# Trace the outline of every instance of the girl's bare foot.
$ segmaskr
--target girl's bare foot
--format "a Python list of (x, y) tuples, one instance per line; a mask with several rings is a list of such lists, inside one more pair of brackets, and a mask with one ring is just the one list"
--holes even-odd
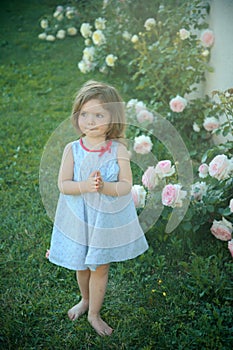
[(83, 300), (82, 298), (82, 300), (68, 311), (68, 316), (70, 319), (70, 320), (74, 321), (82, 315), (88, 310), (89, 303), (88, 300)]
[(88, 316), (88, 320), (91, 325), (100, 336), (109, 336), (112, 334), (113, 330), (108, 324), (101, 319), (100, 315), (96, 315), (94, 316)]

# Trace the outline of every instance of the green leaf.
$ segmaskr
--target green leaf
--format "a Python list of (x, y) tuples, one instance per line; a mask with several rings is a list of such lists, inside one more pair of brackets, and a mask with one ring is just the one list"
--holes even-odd
[(192, 229), (192, 225), (191, 222), (184, 222), (182, 225), (183, 229), (186, 231), (190, 231)]
[(215, 209), (213, 205), (207, 205), (207, 209), (209, 213), (210, 211), (210, 213), (214, 212)]

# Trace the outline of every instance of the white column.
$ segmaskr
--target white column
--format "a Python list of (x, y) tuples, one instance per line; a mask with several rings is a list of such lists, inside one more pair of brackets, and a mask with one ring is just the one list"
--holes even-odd
[(209, 24), (209, 28), (214, 31), (215, 38), (215, 42), (212, 48), (211, 53), (210, 65), (214, 68), (214, 73), (207, 73), (207, 80), (205, 86), (205, 90), (206, 94), (210, 93), (214, 90), (225, 90), (229, 88), (233, 88), (233, 0), (213, 0), (210, 2), (211, 10), (210, 8)]
[[(211, 50), (211, 55), (210, 64), (214, 69), (214, 73), (206, 73), (206, 81), (204, 85), (204, 93), (210, 95), (213, 90), (219, 90), (223, 91), (229, 88), (233, 88), (233, 0), (212, 0), (210, 3), (209, 27), (214, 33), (215, 37), (215, 41), (214, 45)], [(220, 137), (214, 137), (215, 142), (222, 142), (227, 138)], [(229, 135), (227, 139), (233, 139), (233, 135)], [(221, 121), (225, 120), (225, 116), (222, 116)]]

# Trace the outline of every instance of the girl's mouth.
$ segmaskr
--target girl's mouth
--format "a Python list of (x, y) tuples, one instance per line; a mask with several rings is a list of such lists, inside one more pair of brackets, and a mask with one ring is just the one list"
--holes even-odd
[(88, 131), (94, 131), (99, 129), (96, 127), (92, 128), (87, 128)]

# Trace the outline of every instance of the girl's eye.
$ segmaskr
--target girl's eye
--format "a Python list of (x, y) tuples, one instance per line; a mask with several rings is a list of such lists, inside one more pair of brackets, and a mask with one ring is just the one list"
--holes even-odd
[(105, 117), (101, 114), (96, 114), (96, 117), (100, 119)]
[(85, 113), (87, 112), (83, 112), (79, 115), (81, 115), (81, 117), (85, 118), (87, 114)]

